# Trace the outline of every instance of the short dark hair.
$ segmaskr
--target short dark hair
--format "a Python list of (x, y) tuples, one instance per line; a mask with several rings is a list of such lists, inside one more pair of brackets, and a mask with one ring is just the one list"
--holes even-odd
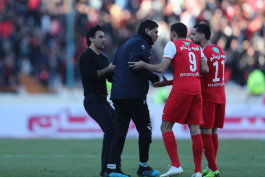
[(171, 25), (171, 32), (177, 32), (175, 33), (179, 36), (178, 37), (182, 38), (186, 38), (187, 36), (187, 30), (188, 32), (187, 27), (185, 24), (181, 23), (173, 23), (175, 24)]
[(158, 24), (155, 22), (151, 20), (146, 20), (142, 22), (141, 22), (139, 27), (137, 33), (145, 33), (145, 29), (148, 28), (149, 30), (153, 30), (154, 28), (158, 27)]
[(207, 24), (196, 24), (194, 27), (198, 33), (202, 33), (205, 34), (205, 39), (208, 40), (210, 39), (211, 33), (210, 26)]
[(86, 33), (86, 41), (88, 48), (91, 44), (91, 42), (89, 38), (95, 38), (95, 35), (97, 31), (103, 31), (101, 27), (97, 25), (97, 26), (89, 28)]

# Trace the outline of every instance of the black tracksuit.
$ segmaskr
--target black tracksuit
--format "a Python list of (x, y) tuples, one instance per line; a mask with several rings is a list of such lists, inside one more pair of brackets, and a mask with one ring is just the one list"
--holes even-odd
[(138, 34), (138, 33), (124, 43), (118, 50), (115, 55), (114, 59), (113, 64), (116, 65), (112, 83), (111, 98), (114, 104), (115, 110), (115, 130), (113, 138), (111, 145), (109, 157), (108, 164), (115, 164), (115, 160), (119, 155), (118, 147), (123, 145), (125, 141), (127, 132), (129, 127), (130, 120), (132, 119), (136, 126), (137, 130), (139, 134), (139, 150), (140, 162), (147, 162), (149, 157), (149, 148), (151, 141), (152, 128), (150, 118), (148, 107), (146, 101), (146, 96), (148, 92), (149, 88), (149, 81), (154, 82), (158, 82), (159, 78), (157, 75), (146, 69), (143, 69), (136, 71), (130, 68), (128, 62), (131, 61), (139, 61), (141, 60), (150, 63), (151, 52), (150, 50), (153, 43), (151, 37), (146, 34)]

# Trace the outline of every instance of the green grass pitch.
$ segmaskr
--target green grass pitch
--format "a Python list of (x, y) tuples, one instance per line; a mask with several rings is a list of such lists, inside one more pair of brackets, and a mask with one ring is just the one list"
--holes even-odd
[[(100, 157), (102, 140), (60, 140), (56, 139), (48, 140), (28, 140), (6, 139), (0, 139), (0, 177), (99, 177), (100, 167)], [(217, 160), (217, 165), (222, 177), (261, 177), (265, 176), (265, 140), (220, 140), (219, 150)], [(127, 139), (122, 158), (122, 170), (133, 177), (136, 176), (136, 172), (139, 164), (138, 151), (138, 143), (136, 139)], [(167, 167), (170, 162), (163, 144), (163, 140), (153, 140), (150, 150), (150, 154), (149, 165), (163, 173), (167, 171)], [(191, 140), (177, 140), (178, 146), (178, 151), (181, 164), (184, 170), (183, 177), (190, 177), (193, 173), (194, 165), (192, 155)], [(203, 157), (202, 169), (207, 165), (205, 157)]]

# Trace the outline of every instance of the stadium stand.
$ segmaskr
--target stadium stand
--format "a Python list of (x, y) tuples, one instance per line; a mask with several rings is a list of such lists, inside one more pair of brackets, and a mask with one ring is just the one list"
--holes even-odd
[[(195, 23), (202, 22), (209, 23), (212, 29), (212, 34), (211, 41), (225, 49), (227, 55), (226, 72), (227, 83), (235, 83), (240, 86), (245, 86), (247, 81), (248, 75), (255, 69), (259, 69), (265, 74), (264, 43), (264, 13), (265, 7), (262, 0), (224, 1), (193, 0), (185, 1), (152, 1), (148, 0), (144, 1), (129, 0), (119, 1), (103, 1), (75, 0), (75, 22), (74, 39), (75, 51), (73, 60), (74, 74), (74, 87), (81, 87), (79, 72), (77, 66), (79, 56), (86, 47), (84, 36), (87, 29), (92, 26), (98, 24), (103, 26), (107, 41), (105, 50), (103, 51), (111, 61), (117, 48), (134, 33), (139, 22), (144, 19), (151, 19), (156, 20), (159, 24), (159, 39), (154, 47), (151, 62), (156, 64), (160, 61), (164, 47), (169, 38), (168, 34), (170, 25), (174, 22), (181, 21), (189, 26), (189, 32)], [(20, 91), (19, 87), (24, 86), (28, 88), (21, 79), (20, 75), (30, 75), (34, 83), (38, 83), (43, 86), (47, 90), (55, 91), (66, 85), (66, 33), (67, 21), (66, 15), (69, 4), (66, 0), (49, 1), (39, 0), (0, 0), (0, 82), (1, 90), (15, 93)], [(43, 92), (41, 88), (36, 90)]]

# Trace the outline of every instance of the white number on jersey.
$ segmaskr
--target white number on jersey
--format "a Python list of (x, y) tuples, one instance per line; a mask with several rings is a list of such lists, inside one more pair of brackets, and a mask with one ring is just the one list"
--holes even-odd
[[(218, 78), (218, 61), (217, 61), (213, 63), (213, 66), (217, 67), (216, 68), (215, 75), (215, 79), (214, 77), (213, 82), (217, 82), (220, 81), (220, 78)], [(223, 76), (222, 80), (224, 80), (224, 61), (225, 63), (224, 59), (222, 62), (221, 60), (221, 65), (223, 65)]]
[(187, 53), (189, 54), (189, 62), (191, 63), (190, 68), (191, 71), (194, 72), (197, 70), (196, 57), (194, 53), (192, 52)]

